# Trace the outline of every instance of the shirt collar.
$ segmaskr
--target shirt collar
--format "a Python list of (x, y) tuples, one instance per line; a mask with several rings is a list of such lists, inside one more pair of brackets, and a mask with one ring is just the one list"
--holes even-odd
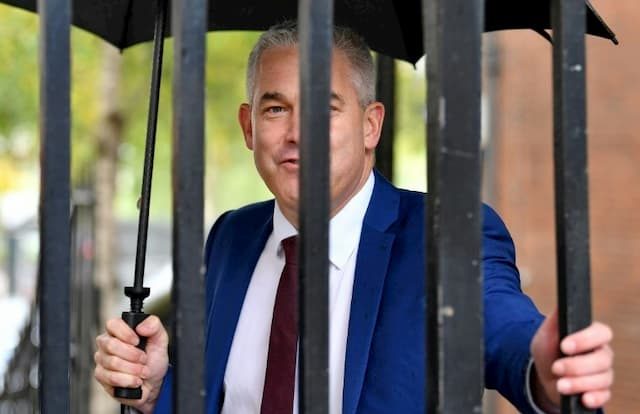
[[(372, 195), (375, 181), (373, 172), (371, 172), (363, 187), (356, 194), (330, 221), (330, 233), (329, 258), (332, 264), (340, 269), (344, 266), (357, 247), (360, 238), (362, 222)], [(295, 227), (286, 219), (276, 201), (274, 206), (273, 223), (273, 234), (276, 245), (276, 254), (280, 255), (282, 250), (281, 241), (298, 233)]]
[(276, 254), (280, 255), (282, 248), (281, 244), (282, 240), (292, 236), (297, 235), (298, 230), (285, 218), (276, 200), (275, 204), (273, 216), (273, 235), (275, 243), (276, 250)]

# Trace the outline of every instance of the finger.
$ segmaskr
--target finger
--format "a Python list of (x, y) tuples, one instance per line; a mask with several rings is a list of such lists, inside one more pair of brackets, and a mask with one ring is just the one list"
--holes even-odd
[(168, 343), (168, 335), (162, 323), (158, 317), (154, 315), (151, 315), (148, 317), (136, 327), (136, 332), (140, 335), (148, 338), (148, 344), (153, 344), (161, 346), (166, 346)]
[(107, 370), (124, 373), (143, 378), (149, 378), (149, 368), (142, 364), (134, 363), (125, 360), (113, 355), (108, 355), (101, 353), (96, 353), (94, 359), (97, 365), (99, 365)]
[(572, 334), (563, 339), (561, 343), (561, 351), (567, 355), (571, 355), (579, 353), (587, 352), (593, 349), (601, 347), (611, 342), (613, 334), (610, 328), (606, 325), (599, 322), (594, 322), (588, 327), (582, 330)]
[(145, 352), (128, 343), (125, 343), (118, 339), (107, 335), (101, 335), (97, 340), (98, 353), (100, 353), (117, 356), (125, 360), (136, 363), (146, 363), (147, 359)]
[(102, 345), (101, 345), (105, 339), (109, 337), (110, 336), (106, 333), (101, 333), (103, 334), (98, 335), (95, 340), (96, 348), (97, 349), (99, 350)]
[(112, 318), (106, 322), (106, 328), (107, 332), (112, 336), (117, 338), (124, 342), (128, 343), (134, 346), (138, 344), (139, 340), (138, 336), (122, 319), (116, 318)]
[(587, 408), (592, 409), (596, 409), (602, 407), (611, 397), (611, 391), (607, 389), (605, 390), (601, 390), (588, 392), (583, 394), (582, 399), (583, 405)]
[(613, 358), (613, 352), (609, 346), (604, 346), (590, 353), (558, 359), (552, 366), (552, 373), (557, 376), (577, 376), (597, 374), (611, 369)]
[(567, 395), (607, 389), (613, 384), (613, 371), (610, 370), (606, 372), (593, 375), (574, 377), (564, 377), (557, 381), (557, 388), (558, 392)]
[(95, 368), (94, 374), (95, 378), (104, 386), (131, 388), (135, 388), (141, 386), (143, 382), (142, 379), (136, 376), (118, 372), (108, 370), (99, 365)]

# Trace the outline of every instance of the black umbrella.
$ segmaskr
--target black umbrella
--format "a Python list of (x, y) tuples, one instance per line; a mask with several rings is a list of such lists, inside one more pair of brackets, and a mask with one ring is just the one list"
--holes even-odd
[[(392, 57), (415, 63), (424, 53), (422, 33), (421, 0), (335, 0), (335, 22), (350, 26), (363, 35), (372, 49)], [(156, 9), (156, 2), (125, 0), (75, 0), (72, 6), (73, 24), (98, 35), (121, 49), (153, 38)], [(208, 30), (264, 30), (276, 23), (286, 19), (295, 19), (297, 15), (297, 0), (237, 0), (231, 1), (209, 0)], [(541, 33), (550, 27), (550, 0), (485, 0), (485, 31), (509, 29), (532, 29)], [(597, 13), (588, 0), (585, 0), (588, 33), (617, 42), (615, 35)], [(0, 0), (5, 3), (34, 11), (36, 10), (36, 0)]]
[[(139, 229), (135, 271), (134, 286), (125, 288), (125, 294), (131, 298), (131, 311), (123, 313), (122, 317), (133, 328), (147, 316), (142, 311), (143, 300), (149, 295), (149, 289), (143, 287), (144, 266), (148, 224), (148, 216), (162, 58), (163, 39), (170, 29), (165, 30), (166, 13), (168, 0), (158, 0), (154, 2), (127, 0), (74, 0), (72, 4), (72, 22), (75, 26), (92, 32), (120, 49), (154, 39), (154, 55), (142, 191), (140, 203)], [(424, 54), (422, 30), (422, 6), (420, 0), (335, 0), (335, 23), (353, 28), (362, 35), (373, 50), (392, 57), (414, 63)], [(229, 1), (209, 0), (208, 30), (264, 30), (276, 23), (297, 18), (298, 0), (239, 0)], [(485, 0), (485, 31), (529, 28), (549, 38), (545, 30), (550, 28), (550, 0)], [(615, 35), (587, 0), (585, 0), (588, 33), (617, 42)], [(36, 12), (37, 0), (0, 0), (4, 3)], [(116, 389), (115, 394), (122, 398), (140, 398), (142, 393), (139, 389)], [(144, 337), (139, 346), (144, 349)]]

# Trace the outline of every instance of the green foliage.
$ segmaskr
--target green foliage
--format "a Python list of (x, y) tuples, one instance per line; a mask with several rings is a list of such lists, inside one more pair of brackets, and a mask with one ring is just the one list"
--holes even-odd
[(8, 8), (7, 6), (0, 6), (0, 97), (0, 191), (13, 190), (25, 184), (34, 161), (37, 145), (37, 118), (32, 118), (37, 112), (38, 101), (37, 78), (32, 75), (37, 74), (38, 57), (37, 34), (37, 20), (29, 13)]
[(17, 129), (24, 128), (28, 129), (34, 127), (32, 116), (37, 110), (37, 82), (33, 74), (37, 74), (38, 56), (37, 21), (32, 14), (5, 6), (0, 6), (0, 41), (2, 45), (0, 49), (0, 98), (0, 139), (10, 140)]
[[(38, 153), (39, 87), (39, 25), (37, 16), (32, 13), (0, 4), (0, 59), (3, 63), (0, 67), (0, 159), (17, 172), (12, 179), (16, 185), (30, 180), (37, 170)], [(97, 113), (98, 92), (94, 84), (99, 70), (97, 50), (102, 41), (75, 28), (72, 32), (72, 88), (71, 92), (72, 118), (72, 164), (74, 177), (88, 174), (87, 168), (94, 156), (92, 137), (95, 132)], [(14, 186), (0, 186), (0, 191)], [(5, 168), (4, 173), (10, 170), (9, 166)]]
[[(245, 100), (245, 61), (258, 33), (236, 32), (216, 32), (207, 35), (206, 92), (206, 213), (208, 223), (222, 211), (253, 201), (271, 197), (254, 169), (252, 154), (246, 149), (237, 120), (238, 105)], [(0, 4), (0, 87), (0, 192), (29, 183), (37, 183), (38, 141), (38, 17), (34, 14)], [(120, 161), (117, 182), (116, 210), (119, 216), (133, 218), (137, 215), (136, 204), (141, 185), (150, 83), (152, 47), (151, 42), (126, 49), (123, 54), (120, 96), (124, 119), (124, 137), (119, 151)], [(83, 31), (72, 29), (72, 174), (76, 182), (90, 179), (96, 156), (96, 137), (100, 123), (103, 40)], [(424, 133), (425, 117), (424, 94), (424, 73), (413, 69), (410, 65), (402, 63), (399, 67), (396, 152), (397, 182), (424, 190)], [(169, 218), (171, 214), (171, 190), (173, 40), (166, 41), (159, 113), (151, 214), (157, 218)]]
[(72, 84), (71, 95), (72, 125), (71, 131), (72, 143), (72, 174), (75, 181), (86, 182), (92, 178), (92, 168), (96, 154), (95, 137), (99, 123), (100, 94), (101, 52), (102, 40), (84, 31), (73, 28), (71, 37), (72, 65), (71, 80)]

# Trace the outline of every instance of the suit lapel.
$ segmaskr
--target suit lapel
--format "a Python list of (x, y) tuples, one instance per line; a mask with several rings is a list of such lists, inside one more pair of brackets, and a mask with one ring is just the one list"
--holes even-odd
[(375, 329), (381, 299), (395, 235), (388, 227), (397, 219), (399, 203), (399, 194), (383, 177), (376, 173), (376, 181), (373, 194), (364, 220), (358, 252), (351, 306), (345, 362), (343, 401), (343, 414), (352, 414), (356, 412), (365, 377), (371, 343)]
[(207, 366), (212, 369), (210, 373), (211, 377), (209, 396), (213, 401), (207, 406), (218, 407), (221, 401), (215, 401), (219, 398), (227, 362), (235, 330), (244, 299), (253, 271), (268, 238), (272, 231), (272, 208), (260, 227), (241, 230), (235, 233), (238, 237), (228, 247), (229, 254), (227, 259), (213, 265), (221, 267), (215, 271), (221, 272), (219, 285), (215, 292), (215, 296), (208, 323), (207, 350)]

